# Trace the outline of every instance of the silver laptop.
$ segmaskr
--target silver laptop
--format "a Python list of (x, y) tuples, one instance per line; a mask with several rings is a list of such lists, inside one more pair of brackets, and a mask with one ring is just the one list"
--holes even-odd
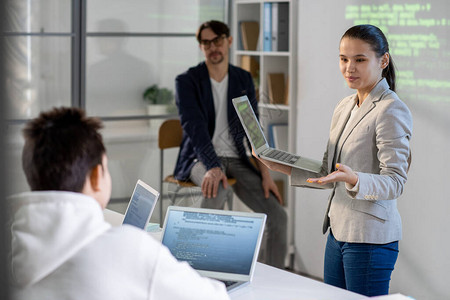
[(162, 242), (179, 261), (186, 261), (203, 276), (216, 279), (225, 283), (229, 292), (251, 281), (254, 271), (260, 247), (266, 219), (266, 214), (218, 210), (187, 207), (169, 206), (167, 211), (163, 228)]
[(123, 222), (123, 224), (127, 224), (132, 225), (141, 229), (145, 230), (149, 222), (151, 216), (158, 200), (160, 193), (139, 179), (136, 184), (128, 205)]
[(296, 168), (302, 169), (314, 172), (319, 172), (322, 165), (321, 161), (311, 159), (303, 157), (270, 147), (265, 136), (258, 120), (249, 101), (247, 96), (241, 96), (243, 97), (234, 98), (232, 101), (238, 116), (249, 140), (255, 152), (258, 156), (267, 160), (276, 162)]

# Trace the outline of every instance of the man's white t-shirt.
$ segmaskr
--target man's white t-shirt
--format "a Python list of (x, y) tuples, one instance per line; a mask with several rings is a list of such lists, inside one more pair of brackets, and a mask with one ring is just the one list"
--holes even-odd
[(218, 156), (223, 157), (238, 157), (238, 155), (233, 141), (231, 136), (229, 132), (228, 115), (227, 95), (228, 89), (228, 73), (221, 82), (218, 82), (211, 78), (210, 77), (214, 102), (216, 119), (215, 129), (212, 141), (214, 148)]

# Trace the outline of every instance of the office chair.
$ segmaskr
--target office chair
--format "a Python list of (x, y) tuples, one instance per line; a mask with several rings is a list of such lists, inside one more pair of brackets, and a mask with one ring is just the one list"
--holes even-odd
[[(172, 205), (176, 204), (175, 199), (176, 201), (177, 193), (183, 188), (194, 188), (201, 189), (196, 184), (189, 180), (184, 181), (178, 180), (172, 175), (169, 175), (163, 178), (164, 168), (164, 150), (171, 148), (179, 147), (182, 140), (182, 127), (180, 121), (177, 119), (173, 119), (169, 120), (165, 120), (159, 128), (158, 139), (158, 146), (160, 150), (160, 200), (159, 204), (160, 212), (160, 226), (163, 227), (163, 183), (175, 184), (176, 188), (173, 193), (167, 193)], [(228, 209), (232, 211), (232, 205), (233, 197), (230, 197), (227, 201)], [(236, 183), (236, 179), (232, 178), (228, 178), (228, 185), (232, 186)]]

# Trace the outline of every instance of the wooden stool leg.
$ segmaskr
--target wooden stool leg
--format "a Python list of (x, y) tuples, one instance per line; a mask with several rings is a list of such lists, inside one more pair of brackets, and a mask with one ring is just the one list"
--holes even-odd
[(172, 192), (169, 193), (169, 198), (171, 202), (171, 205), (176, 205), (176, 198), (178, 193), (182, 187), (178, 185), (176, 185), (176, 189)]

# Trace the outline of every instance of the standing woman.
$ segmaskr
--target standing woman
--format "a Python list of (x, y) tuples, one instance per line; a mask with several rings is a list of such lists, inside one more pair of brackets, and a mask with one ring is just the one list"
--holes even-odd
[(358, 25), (347, 30), (341, 39), (339, 48), (340, 69), (349, 87), (356, 90), (356, 94), (345, 98), (336, 106), (332, 119), (327, 149), (324, 155), (321, 173), (316, 173), (297, 169), (260, 159), (271, 169), (291, 176), (291, 185), (295, 186), (332, 189), (324, 222), (323, 234), (330, 228), (325, 251), (324, 268), (324, 281), (329, 284), (369, 296), (388, 294), (391, 274), (398, 256), (398, 242), (402, 236), (401, 220), (397, 207), (397, 199), (402, 193), (406, 182), (410, 159), (410, 140), (412, 133), (412, 119), (410, 111), (395, 93), (395, 71), (386, 38), (380, 29), (371, 25)]

